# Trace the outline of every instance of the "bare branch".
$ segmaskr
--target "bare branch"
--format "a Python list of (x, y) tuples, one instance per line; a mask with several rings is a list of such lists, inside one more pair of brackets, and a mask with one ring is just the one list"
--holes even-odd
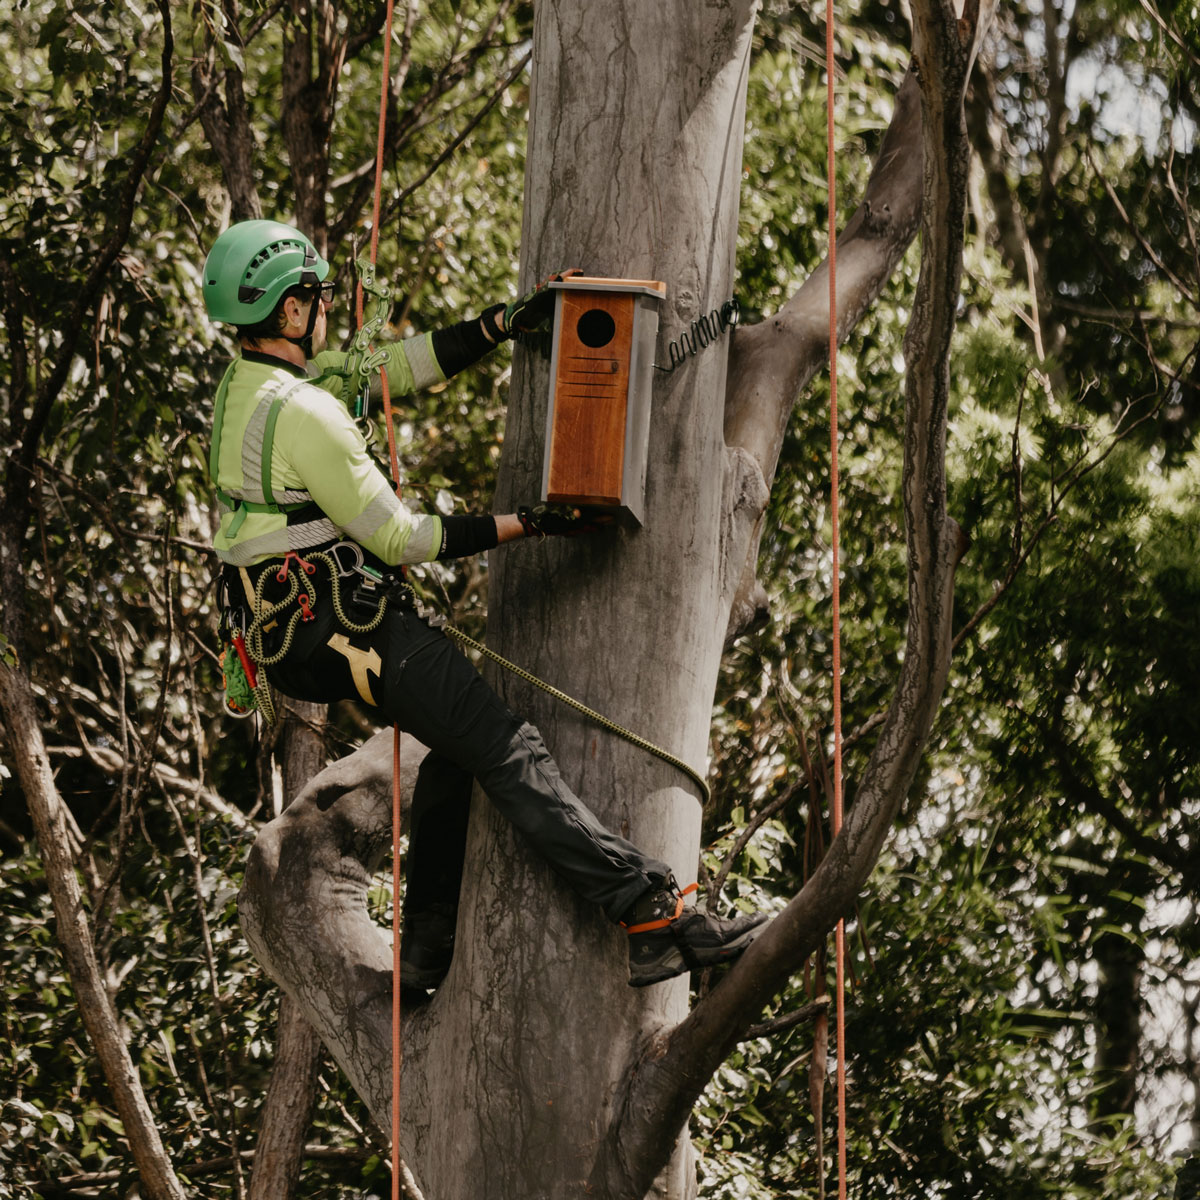
[(501, 83), (492, 92), (484, 104), (466, 126), (460, 129), (454, 138), (419, 178), (403, 190), (388, 206), (381, 218), (382, 225), (402, 208), (403, 204), (417, 189), (425, 184), (456, 151), (501, 98), (504, 93), (525, 69), (533, 53), (530, 49), (517, 63)]
[(1171, 282), (1192, 305), (1200, 304), (1200, 294), (1176, 273), (1165, 262), (1145, 236), (1139, 223), (1131, 219), (1106, 173), (1096, 162), (1089, 146), (1087, 153), (1094, 175), (1103, 185), (1114, 207), (1127, 229), (1141, 247), (1147, 257)]

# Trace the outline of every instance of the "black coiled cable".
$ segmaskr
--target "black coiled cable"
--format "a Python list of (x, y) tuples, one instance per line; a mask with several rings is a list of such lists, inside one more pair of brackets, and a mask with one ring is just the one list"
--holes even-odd
[(740, 306), (736, 298), (731, 298), (720, 307), (692, 322), (690, 328), (669, 345), (669, 364), (664, 366), (654, 363), (655, 369), (664, 373), (670, 373), (683, 364), (688, 356), (695, 356), (729, 329), (737, 326), (740, 315)]

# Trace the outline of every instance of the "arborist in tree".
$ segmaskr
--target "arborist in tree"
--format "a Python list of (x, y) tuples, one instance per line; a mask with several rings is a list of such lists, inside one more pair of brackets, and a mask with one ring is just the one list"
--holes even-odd
[(629, 930), (630, 984), (643, 987), (696, 968), (732, 960), (751, 942), (764, 915), (719, 918), (687, 906), (667, 866), (605, 828), (565, 784), (537, 729), (510, 712), (450, 639), (418, 613), (402, 565), (475, 555), (511, 539), (591, 533), (595, 519), (578, 509), (534, 504), (507, 515), (445, 515), (410, 512), (372, 457), (350, 410), (375, 359), (381, 356), (391, 395), (401, 395), (445, 381), (518, 332), (543, 326), (553, 313), (553, 292), (544, 286), (508, 305), (496, 304), (472, 320), (387, 345), (381, 355), (326, 350), (330, 268), (307, 237), (287, 224), (256, 219), (234, 225), (217, 239), (204, 264), (203, 293), (210, 318), (235, 327), (241, 348), (216, 391), (210, 470), (222, 512), (216, 539), (226, 623), (260, 707), (270, 706), (265, 674), (282, 694), (309, 701), (361, 700), (428, 746), (411, 802), (411, 835), (401, 954), (401, 986), (422, 995), (442, 982), (452, 958), (472, 777), (547, 863), (579, 894)]

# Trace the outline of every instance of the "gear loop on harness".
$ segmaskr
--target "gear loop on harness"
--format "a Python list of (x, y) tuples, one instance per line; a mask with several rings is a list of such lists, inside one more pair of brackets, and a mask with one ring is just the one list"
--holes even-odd
[[(317, 589), (311, 578), (320, 564), (328, 573), (331, 605), (341, 627), (352, 633), (370, 633), (381, 624), (391, 600), (402, 605), (415, 603), (411, 588), (394, 577), (381, 574), (366, 565), (361, 548), (346, 540), (312, 553), (306, 558), (296, 552), (288, 552), (276, 567), (269, 559), (252, 584), (247, 573), (242, 580), (250, 615), (247, 621), (245, 606), (233, 604), (228, 585), (224, 584), (223, 602), (230, 627), (238, 631), (233, 640), (240, 656), (244, 647), (247, 679), (260, 702), (260, 709), (270, 722), (273, 718), (266, 682), (265, 668), (279, 663), (290, 652), (298, 625), (316, 620)], [(353, 599), (357, 603), (375, 603), (375, 610), (366, 621), (355, 621), (347, 614), (342, 588), (343, 580), (356, 576), (371, 586), (373, 595), (356, 588)], [(277, 649), (267, 651), (266, 636), (277, 627), (276, 621), (295, 604), (295, 608), (286, 619)], [(277, 599), (268, 599), (266, 592), (268, 579), (289, 584), (286, 593)], [(299, 569), (292, 570), (293, 561)]]

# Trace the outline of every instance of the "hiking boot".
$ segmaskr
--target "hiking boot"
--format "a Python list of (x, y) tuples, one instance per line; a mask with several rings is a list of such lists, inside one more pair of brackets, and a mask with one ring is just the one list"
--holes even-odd
[(753, 942), (760, 928), (768, 919), (766, 914), (758, 913), (722, 918), (684, 906), (685, 896), (697, 889), (694, 884), (681, 891), (671, 877), (662, 886), (644, 894), (632, 907), (621, 922), (629, 934), (630, 986), (641, 987), (663, 981), (684, 973), (734, 960)]
[(449, 904), (436, 904), (425, 910), (404, 914), (401, 944), (400, 979), (402, 991), (412, 993), (429, 991), (438, 987), (448, 973), (453, 955), (457, 910)]

